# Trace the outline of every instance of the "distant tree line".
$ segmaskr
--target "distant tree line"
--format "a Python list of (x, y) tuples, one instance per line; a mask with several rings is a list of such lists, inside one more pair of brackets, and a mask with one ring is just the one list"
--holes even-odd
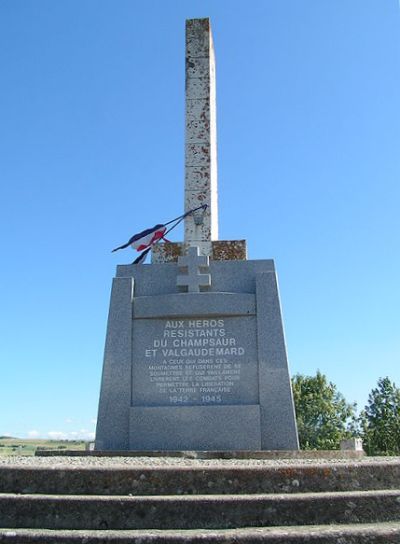
[(293, 377), (292, 384), (300, 445), (301, 449), (317, 450), (338, 449), (342, 440), (354, 437), (362, 438), (364, 451), (369, 455), (400, 455), (400, 389), (387, 377), (379, 379), (376, 387), (370, 392), (367, 404), (363, 410), (357, 415), (356, 404), (349, 404), (333, 383), (328, 381), (327, 377), (318, 371), (315, 376), (306, 376), (298, 374)]

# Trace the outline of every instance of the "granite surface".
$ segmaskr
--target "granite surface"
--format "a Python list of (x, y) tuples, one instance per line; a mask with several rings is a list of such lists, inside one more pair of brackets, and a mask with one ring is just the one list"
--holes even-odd
[(177, 278), (182, 275), (182, 268), (178, 263), (119, 266), (112, 297), (108, 329), (96, 443), (96, 449), (111, 450), (195, 449), (200, 450), (262, 449), (269, 450), (298, 449), (298, 443), (277, 283), (272, 261), (210, 261), (207, 270), (211, 281), (207, 292), (180, 292)]

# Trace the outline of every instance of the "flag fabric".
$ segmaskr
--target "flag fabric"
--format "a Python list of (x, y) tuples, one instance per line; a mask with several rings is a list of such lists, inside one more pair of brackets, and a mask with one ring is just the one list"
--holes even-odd
[(138, 251), (142, 251), (150, 246), (158, 240), (162, 238), (165, 233), (167, 229), (164, 225), (159, 224), (151, 229), (147, 229), (136, 235), (131, 238), (129, 242), (132, 248)]
[(147, 255), (151, 249), (151, 247), (150, 247), (145, 250), (134, 260), (132, 264), (143, 264), (147, 256)]
[[(207, 210), (207, 203), (193, 209), (178, 217), (164, 224), (156, 224), (153, 228), (147, 229), (131, 237), (128, 242), (112, 250), (114, 252), (131, 246), (132, 248), (142, 252), (132, 264), (139, 264), (143, 263), (148, 253), (154, 244), (162, 239), (166, 242), (170, 242), (164, 236), (168, 233), (182, 222), (187, 216), (200, 209)], [(167, 226), (173, 224), (168, 230), (167, 231)]]
[(158, 240), (162, 239), (167, 229), (166, 225), (160, 224), (156, 224), (153, 228), (145, 230), (131, 237), (127, 243), (112, 250), (114, 252), (127, 247), (130, 246), (138, 251), (142, 251), (148, 248)]

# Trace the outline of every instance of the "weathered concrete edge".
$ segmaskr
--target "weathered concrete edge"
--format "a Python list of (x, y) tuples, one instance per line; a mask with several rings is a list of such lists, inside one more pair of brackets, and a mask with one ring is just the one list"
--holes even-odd
[(365, 451), (339, 450), (320, 450), (316, 451), (284, 450), (270, 450), (250, 451), (246, 450), (230, 451), (185, 451), (165, 450), (161, 451), (138, 450), (134, 451), (130, 450), (103, 450), (86, 451), (70, 450), (37, 450), (34, 455), (40, 457), (77, 456), (90, 457), (174, 457), (188, 459), (246, 459), (250, 460), (296, 459), (360, 459), (366, 456)]
[[(0, 506), (4, 525), (11, 527), (41, 528), (45, 519), (46, 528), (73, 529), (96, 529), (101, 526), (110, 529), (223, 529), (227, 528), (294, 525), (347, 523), (351, 520), (367, 524), (371, 519), (371, 511), (376, 522), (397, 522), (398, 518), (400, 491), (386, 491), (307, 493), (291, 495), (282, 494), (193, 496), (186, 495), (180, 496), (148, 497), (56, 496), (6, 494), (0, 495)], [(352, 512), (350, 517), (348, 508), (350, 503)]]
[(388, 465), (382, 463), (378, 465), (359, 462), (342, 464), (332, 463), (284, 466), (228, 467), (214, 466), (189, 468), (135, 466), (133, 469), (126, 466), (102, 467), (87, 467), (62, 465), (55, 467), (30, 467), (0, 466), (0, 493), (63, 495), (88, 495), (119, 496), (124, 495), (137, 496), (186, 494), (195, 495), (213, 495), (290, 493), (331, 492), (400, 490), (400, 463)]
[(391, 539), (395, 537), (400, 539), (400, 522), (385, 522), (381, 523), (332, 526), (333, 525), (261, 528), (182, 530), (175, 531), (171, 530), (109, 530), (105, 531), (91, 530), (11, 529), (0, 529), (0, 542), (27, 544), (53, 543), (66, 544), (81, 542), (102, 543), (116, 542), (120, 544), (130, 544), (134, 543), (149, 544), (160, 542), (167, 544), (182, 543), (222, 543), (226, 544), (234, 542), (252, 543), (257, 542), (284, 543), (288, 542), (297, 543), (316, 542), (326, 544), (331, 543), (342, 537), (347, 538), (343, 543), (363, 543), (386, 544), (390, 542), (400, 542)]

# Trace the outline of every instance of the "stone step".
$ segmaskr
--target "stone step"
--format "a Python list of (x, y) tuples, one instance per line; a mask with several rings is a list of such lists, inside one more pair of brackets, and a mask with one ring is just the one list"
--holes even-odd
[(168, 450), (92, 450), (88, 451), (76, 450), (45, 450), (37, 449), (35, 452), (35, 457), (85, 457), (98, 458), (104, 457), (108, 458), (112, 457), (135, 458), (165, 458), (166, 454), (169, 458), (197, 459), (208, 460), (213, 459), (220, 461), (221, 459), (238, 460), (277, 460), (288, 459), (292, 460), (325, 459), (326, 461), (340, 459), (361, 459), (365, 458), (365, 452), (361, 450), (225, 450), (221, 451), (217, 450), (208, 451)]
[(208, 529), (225, 529), (243, 527), (262, 527), (286, 525), (303, 525), (341, 523), (358, 523), (396, 521), (400, 520), (400, 490), (374, 491), (244, 495), (144, 496), (129, 497), (123, 496), (80, 496), (34, 495), (0, 494), (0, 523), (2, 527), (63, 529)]
[(303, 526), (291, 527), (278, 527), (268, 528), (260, 527), (224, 530), (174, 530), (158, 531), (140, 530), (110, 531), (104, 530), (96, 531), (28, 529), (0, 529), (0, 542), (7, 544), (76, 544), (80, 543), (91, 544), (228, 544), (236, 543), (251, 544), (265, 543), (272, 544), (304, 544), (308, 543), (321, 544), (398, 544), (400, 540), (400, 521), (377, 524)]
[(94, 495), (157, 495), (190, 494), (279, 493), (371, 490), (400, 488), (400, 463), (389, 463), (380, 462), (356, 463), (327, 463), (273, 466), (221, 467), (163, 467), (158, 468), (140, 467), (136, 468), (72, 467), (26, 467), (0, 466), (0, 492), (7, 493)]

